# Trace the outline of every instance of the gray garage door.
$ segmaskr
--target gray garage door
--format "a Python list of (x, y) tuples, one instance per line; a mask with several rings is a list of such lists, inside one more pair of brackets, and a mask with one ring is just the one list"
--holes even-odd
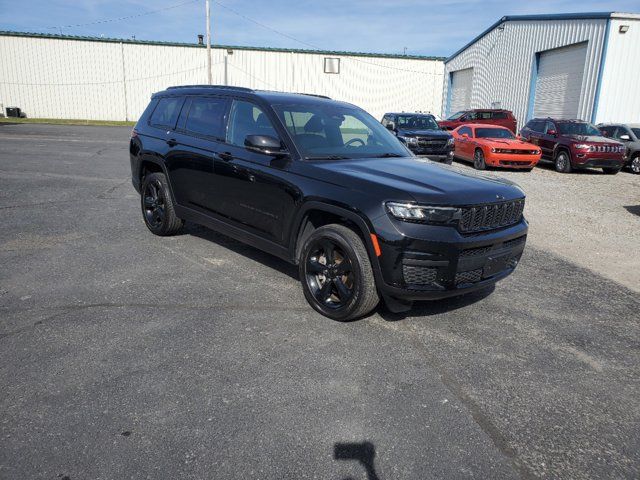
[(535, 93), (534, 113), (535, 117), (577, 118), (584, 71), (587, 42), (544, 52), (540, 54)]
[(468, 69), (460, 70), (452, 73), (451, 91), (449, 113), (452, 114), (462, 110), (470, 109), (473, 74), (473, 68)]

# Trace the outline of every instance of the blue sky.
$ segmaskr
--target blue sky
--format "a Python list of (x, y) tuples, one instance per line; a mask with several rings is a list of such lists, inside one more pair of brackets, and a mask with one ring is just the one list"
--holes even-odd
[[(604, 1), (584, 0), (578, 4), (575, 0), (516, 2), (511, 0), (429, 1), (407, 0), (297, 0), (252, 1), (248, 0), (212, 0), (213, 43), (233, 45), (303, 48), (388, 53), (402, 53), (406, 46), (408, 54), (448, 56), (503, 15), (518, 14), (605, 11), (638, 12), (640, 7), (637, 0)], [(189, 42), (194, 42), (198, 33), (204, 33), (204, 0), (195, 0), (175, 8), (169, 8), (189, 0), (159, 0), (155, 1), (125, 0), (0, 0), (0, 29), (54, 33), (62, 32), (66, 34), (129, 38), (135, 35), (137, 39)], [(251, 18), (269, 28), (257, 25), (243, 16)], [(111, 21), (128, 15), (137, 17)], [(160, 12), (147, 15), (143, 14), (163, 8)], [(89, 25), (83, 24), (106, 21)]]

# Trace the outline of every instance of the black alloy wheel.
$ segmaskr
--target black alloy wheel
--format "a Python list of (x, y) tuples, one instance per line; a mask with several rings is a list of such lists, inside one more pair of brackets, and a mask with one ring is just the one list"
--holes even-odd
[(172, 199), (166, 177), (161, 173), (152, 173), (144, 177), (141, 190), (141, 205), (144, 221), (148, 229), (156, 235), (163, 236), (168, 236), (177, 233), (183, 225), (183, 221), (176, 216)]
[(330, 309), (338, 309), (347, 305), (353, 296), (356, 279), (351, 260), (337, 243), (328, 238), (322, 238), (315, 241), (307, 254), (306, 263), (306, 282), (316, 301)]
[(352, 229), (344, 225), (332, 224), (317, 228), (304, 240), (299, 258), (299, 277), (301, 281), (305, 298), (314, 309), (323, 315), (338, 321), (346, 321), (361, 317), (372, 311), (379, 302), (379, 298), (368, 253), (361, 237)]
[(155, 179), (149, 182), (146, 182), (143, 194), (143, 207), (146, 223), (151, 227), (155, 229), (160, 228), (165, 218), (165, 209), (166, 211), (165, 199), (162, 190), (162, 185), (158, 179)]

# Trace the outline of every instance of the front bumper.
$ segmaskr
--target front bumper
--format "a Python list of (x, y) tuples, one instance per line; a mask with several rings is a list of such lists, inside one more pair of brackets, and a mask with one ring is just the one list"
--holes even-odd
[(573, 160), (573, 166), (579, 168), (590, 168), (588, 167), (596, 168), (607, 167), (622, 168), (626, 161), (625, 156), (621, 153), (609, 153), (609, 154), (594, 152), (573, 152), (572, 158)]
[(443, 149), (434, 149), (426, 148), (418, 146), (410, 145), (406, 145), (414, 154), (419, 156), (423, 156), (435, 161), (444, 162), (448, 162), (452, 160), (454, 154), (453, 150), (453, 146), (449, 146)]
[(490, 166), (512, 168), (532, 168), (536, 166), (540, 160), (541, 156), (540, 154), (514, 154), (496, 153), (490, 152), (485, 157), (486, 164)]
[(490, 286), (513, 272), (519, 262), (525, 247), (528, 225), (524, 218), (517, 224), (499, 230), (471, 235), (463, 235), (454, 228), (407, 223), (388, 218), (381, 218), (378, 232), (381, 254), (378, 258), (381, 278), (377, 285), (383, 295), (408, 301), (421, 300), (434, 300), (463, 294)]

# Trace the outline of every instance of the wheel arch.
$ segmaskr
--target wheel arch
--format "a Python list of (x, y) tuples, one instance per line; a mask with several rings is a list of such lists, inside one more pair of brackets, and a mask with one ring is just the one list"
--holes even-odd
[(373, 260), (377, 258), (371, 236), (373, 229), (369, 221), (358, 213), (341, 206), (326, 203), (319, 201), (310, 201), (303, 204), (298, 213), (291, 234), (289, 245), (290, 255), (294, 263), (298, 264), (300, 250), (306, 238), (316, 229), (322, 226), (334, 223), (350, 226), (361, 238), (366, 248), (375, 273), (379, 267), (377, 261)]

